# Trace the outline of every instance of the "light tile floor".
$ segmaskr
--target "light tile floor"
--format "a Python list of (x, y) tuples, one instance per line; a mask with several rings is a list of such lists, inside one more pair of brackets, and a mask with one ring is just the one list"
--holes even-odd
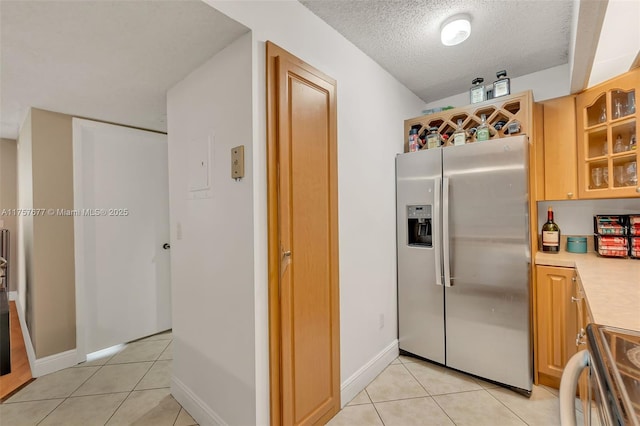
[[(169, 331), (128, 344), (117, 354), (75, 366), (37, 379), (0, 405), (0, 425), (5, 426), (56, 425), (72, 426), (113, 425), (160, 426), (164, 425), (183, 426), (196, 425), (195, 421), (169, 393), (172, 357), (172, 333)], [(329, 422), (327, 426), (399, 426), (444, 425), (502, 426), (515, 425), (545, 426), (560, 425), (557, 390), (535, 385), (530, 399), (507, 389), (437, 365), (401, 355)], [(577, 421), (581, 425), (582, 415), (578, 402)]]
[[(547, 426), (560, 425), (557, 390), (541, 386), (534, 386), (531, 397), (527, 398), (512, 391), (470, 376), (430, 363), (409, 357), (400, 356), (331, 420), (327, 426), (403, 426), (444, 425), (503, 426), (514, 425)], [(578, 408), (576, 413), (578, 424), (582, 421), (582, 414)]]
[(169, 426), (182, 426), (197, 425), (193, 419), (170, 394), (169, 388), (170, 384), (172, 356), (172, 333), (168, 331), (129, 344), (114, 355), (88, 362), (38, 378), (0, 405), (0, 425), (7, 426), (52, 425), (76, 426), (104, 425)]

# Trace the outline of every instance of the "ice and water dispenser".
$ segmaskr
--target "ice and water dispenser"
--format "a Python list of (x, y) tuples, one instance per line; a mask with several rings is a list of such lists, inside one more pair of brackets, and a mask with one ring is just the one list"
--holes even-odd
[(412, 205), (407, 206), (408, 236), (408, 246), (432, 247), (432, 205)]

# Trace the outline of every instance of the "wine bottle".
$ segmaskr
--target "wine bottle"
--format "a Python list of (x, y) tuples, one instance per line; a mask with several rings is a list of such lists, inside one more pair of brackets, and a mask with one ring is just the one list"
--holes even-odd
[(559, 226), (554, 222), (554, 217), (551, 205), (548, 209), (548, 218), (546, 223), (542, 227), (542, 250), (545, 252), (559, 252), (560, 247), (560, 243), (561, 233)]

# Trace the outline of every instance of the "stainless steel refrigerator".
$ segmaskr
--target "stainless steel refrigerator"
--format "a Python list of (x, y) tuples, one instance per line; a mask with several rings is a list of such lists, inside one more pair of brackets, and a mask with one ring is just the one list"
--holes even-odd
[(530, 337), (530, 245), (528, 207), (528, 140), (525, 135), (397, 155), (396, 163), (397, 207), (398, 321), (400, 350), (477, 376), (528, 392), (532, 389), (532, 355)]

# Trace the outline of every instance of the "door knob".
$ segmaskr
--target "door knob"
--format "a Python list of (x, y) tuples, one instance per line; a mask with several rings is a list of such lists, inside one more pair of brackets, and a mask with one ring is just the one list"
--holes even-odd
[(169, 243), (164, 243), (162, 247), (162, 248), (166, 250), (170, 249), (170, 247), (171, 247)]

